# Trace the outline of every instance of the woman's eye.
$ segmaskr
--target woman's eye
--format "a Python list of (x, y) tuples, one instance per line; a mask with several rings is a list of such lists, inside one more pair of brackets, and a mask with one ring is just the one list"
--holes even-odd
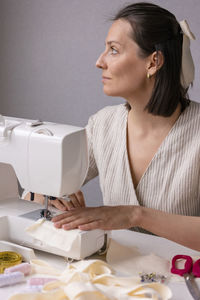
[(111, 52), (110, 50), (111, 54), (115, 54), (113, 55), (118, 54), (118, 52), (115, 48), (111, 47)]

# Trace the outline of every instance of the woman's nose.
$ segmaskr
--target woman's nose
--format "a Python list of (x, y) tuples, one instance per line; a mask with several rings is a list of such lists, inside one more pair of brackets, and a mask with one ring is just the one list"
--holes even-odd
[(98, 68), (105, 69), (106, 67), (105, 56), (103, 52), (99, 57), (96, 62), (96, 67)]

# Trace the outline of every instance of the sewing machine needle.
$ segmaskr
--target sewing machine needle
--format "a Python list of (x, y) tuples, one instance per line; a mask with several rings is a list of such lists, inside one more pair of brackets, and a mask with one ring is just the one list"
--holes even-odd
[(48, 196), (45, 195), (45, 204), (44, 202), (45, 206), (44, 213), (44, 218), (47, 219), (48, 207)]

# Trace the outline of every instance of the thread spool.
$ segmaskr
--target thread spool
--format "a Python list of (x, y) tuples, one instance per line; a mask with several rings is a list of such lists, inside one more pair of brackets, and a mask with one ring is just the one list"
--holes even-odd
[(22, 256), (18, 253), (11, 251), (3, 251), (5, 252), (0, 252), (0, 273), (3, 273), (5, 269), (16, 265), (21, 263), (22, 261)]
[(21, 272), (26, 276), (30, 274), (31, 272), (31, 265), (28, 263), (21, 263), (21, 264), (11, 267), (7, 268), (4, 270), (4, 274), (9, 274), (13, 272), (17, 272), (17, 271)]
[(38, 286), (40, 285), (36, 286), (26, 286), (24, 289), (20, 290), (20, 293), (27, 293), (25, 294), (30, 293), (35, 293), (42, 292), (43, 286)]
[(56, 278), (47, 278), (37, 277), (33, 277), (28, 280), (28, 285), (31, 286), (42, 286), (49, 282), (57, 280)]
[(20, 272), (12, 272), (14, 273), (6, 274), (0, 274), (0, 287), (7, 286), (19, 283), (20, 282), (24, 281), (24, 274)]

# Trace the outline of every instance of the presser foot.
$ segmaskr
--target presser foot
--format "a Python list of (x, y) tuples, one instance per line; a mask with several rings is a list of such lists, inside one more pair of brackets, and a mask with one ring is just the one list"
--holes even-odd
[(53, 217), (51, 211), (50, 211), (46, 209), (42, 209), (40, 212), (40, 215), (41, 217), (46, 219), (50, 221), (52, 218)]
[(47, 219), (45, 220), (50, 220), (52, 219), (52, 215), (50, 211), (48, 209), (48, 199), (54, 198), (55, 197), (50, 197), (46, 195), (44, 195), (44, 202), (45, 208), (41, 210), (40, 215), (41, 217)]

